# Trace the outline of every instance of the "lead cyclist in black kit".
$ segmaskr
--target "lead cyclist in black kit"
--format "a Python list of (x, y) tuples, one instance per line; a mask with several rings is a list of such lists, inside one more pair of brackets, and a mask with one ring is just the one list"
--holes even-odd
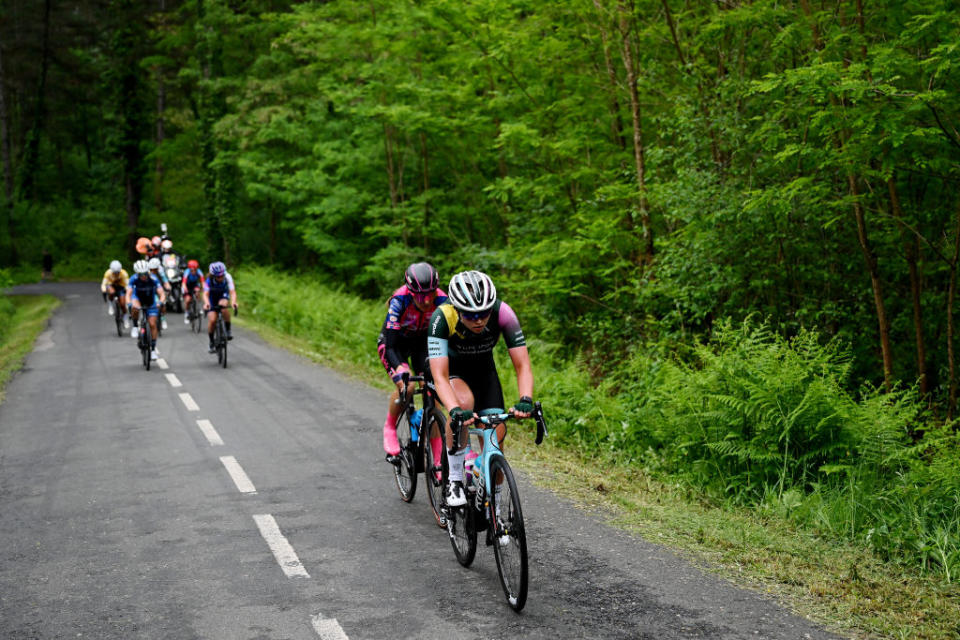
[[(466, 504), (463, 477), (467, 440), (464, 427), (473, 423), (476, 415), (503, 412), (504, 399), (493, 356), (493, 350), (502, 334), (515, 370), (520, 398), (511, 411), (519, 418), (529, 417), (534, 410), (533, 397), (534, 382), (531, 364), (523, 333), (515, 313), (507, 304), (496, 297), (496, 290), (489, 276), (479, 271), (464, 271), (453, 276), (447, 290), (448, 302), (440, 305), (432, 315), (428, 335), (428, 353), (430, 366), (439, 400), (449, 409), (450, 429), (446, 435), (450, 479), (446, 500), (447, 504), (454, 507)], [(461, 430), (460, 449), (451, 453), (454, 429)], [(502, 443), (506, 434), (506, 426), (501, 424), (497, 426), (497, 439)]]

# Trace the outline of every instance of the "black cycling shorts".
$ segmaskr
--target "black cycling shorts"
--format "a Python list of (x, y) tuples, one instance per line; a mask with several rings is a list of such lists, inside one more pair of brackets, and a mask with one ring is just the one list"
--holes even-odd
[(473, 360), (462, 361), (450, 358), (450, 379), (459, 378), (467, 384), (474, 396), (474, 411), (478, 413), (487, 410), (504, 410), (504, 401), (502, 389), (495, 364), (492, 359), (479, 361)]

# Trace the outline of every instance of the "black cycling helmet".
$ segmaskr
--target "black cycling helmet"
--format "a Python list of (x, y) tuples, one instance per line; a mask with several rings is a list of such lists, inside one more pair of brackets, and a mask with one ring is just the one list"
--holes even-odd
[(420, 262), (412, 264), (406, 269), (404, 277), (408, 289), (413, 293), (429, 293), (435, 291), (438, 285), (438, 274), (435, 268), (427, 262)]

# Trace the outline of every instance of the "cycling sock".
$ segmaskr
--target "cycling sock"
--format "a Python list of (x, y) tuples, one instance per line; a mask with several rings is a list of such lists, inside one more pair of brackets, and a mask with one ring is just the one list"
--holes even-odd
[(439, 467), (442, 463), (441, 457), (443, 448), (442, 439), (443, 438), (438, 437), (432, 438), (430, 440), (434, 461), (434, 466)]
[(448, 452), (447, 456), (449, 468), (449, 481), (463, 481), (463, 471), (464, 461), (466, 454), (466, 450), (461, 450), (451, 456)]
[(396, 418), (388, 412), (383, 428), (383, 447), (386, 453), (390, 455), (397, 455), (400, 451), (399, 445), (396, 432)]
[(229, 322), (225, 321), (225, 328), (228, 333), (231, 331), (231, 322)]

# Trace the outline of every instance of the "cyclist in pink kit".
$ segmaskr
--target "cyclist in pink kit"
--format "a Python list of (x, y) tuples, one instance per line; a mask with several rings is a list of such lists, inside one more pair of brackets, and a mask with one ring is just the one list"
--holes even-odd
[[(388, 374), (397, 387), (390, 397), (387, 414), (383, 429), (383, 445), (388, 463), (396, 463), (400, 451), (396, 431), (401, 406), (396, 403), (403, 385), (402, 376), (412, 368), (415, 373), (429, 375), (426, 365), (427, 354), (426, 339), (430, 317), (438, 305), (447, 301), (446, 294), (438, 288), (438, 275), (433, 266), (425, 262), (411, 264), (404, 273), (405, 284), (395, 291), (389, 300), (387, 313), (377, 344), (379, 356)], [(439, 455), (442, 450), (440, 434), (430, 433), (432, 448), (436, 457), (435, 464), (440, 465)], [(414, 390), (411, 383), (408, 391)]]

